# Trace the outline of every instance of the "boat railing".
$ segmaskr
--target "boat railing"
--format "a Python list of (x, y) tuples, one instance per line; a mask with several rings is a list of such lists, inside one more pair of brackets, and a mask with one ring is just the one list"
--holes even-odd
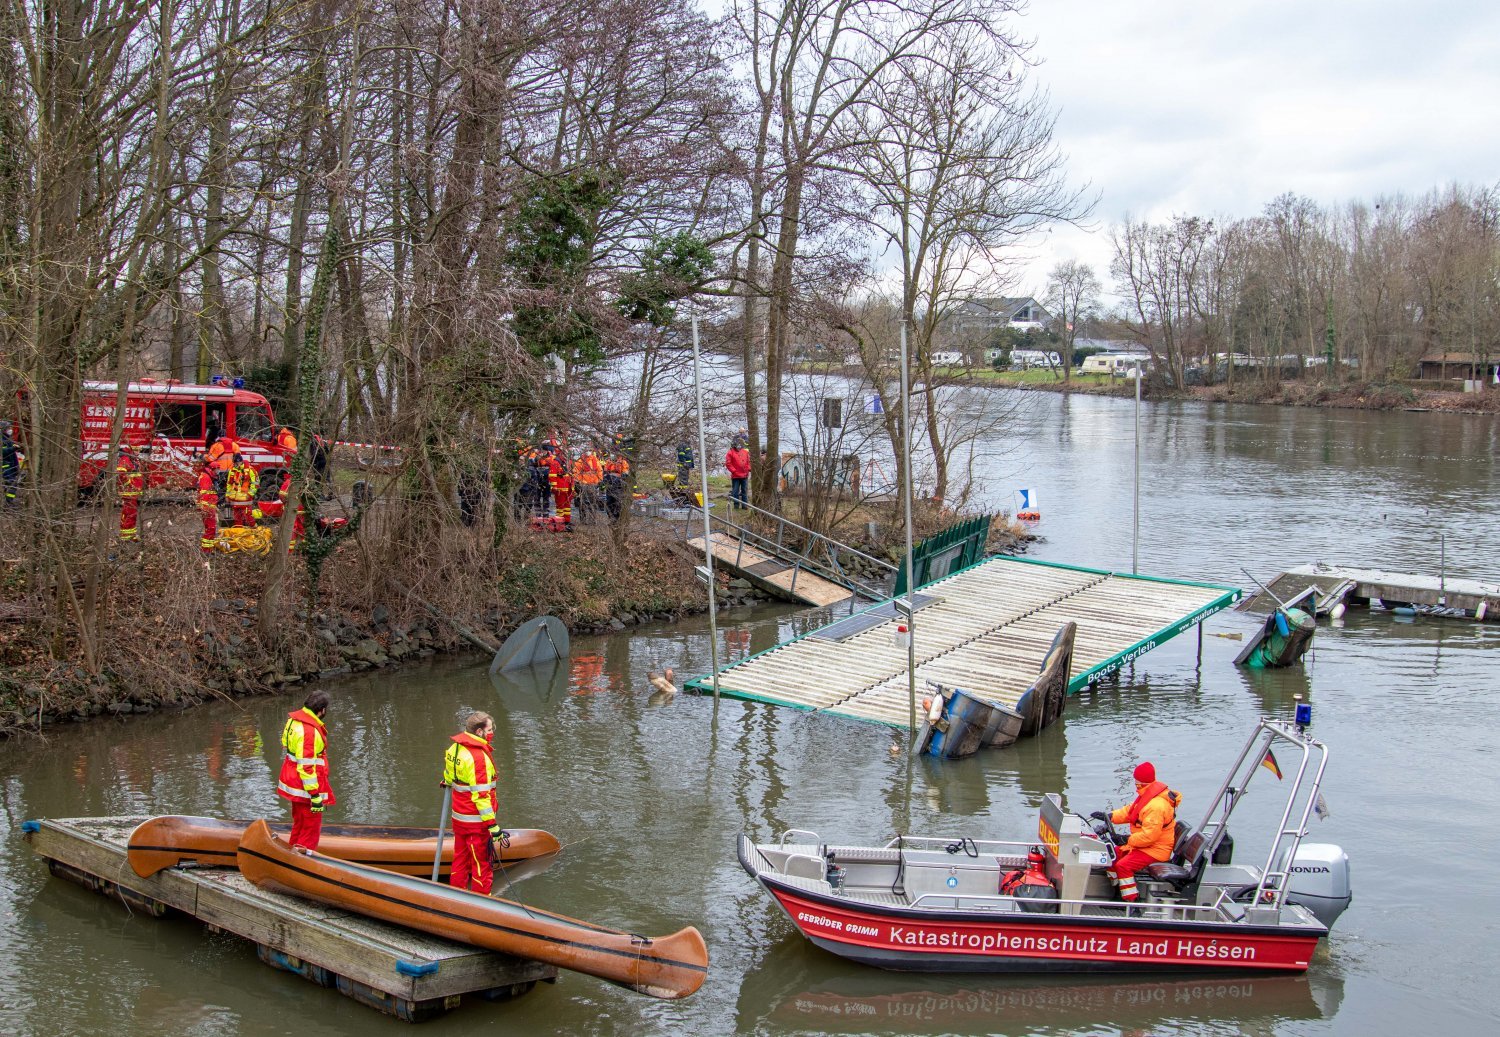
[(787, 829), (778, 839), (778, 845), (782, 847), (789, 845), (789, 840), (794, 836), (804, 836), (809, 837), (802, 842), (821, 844), (822, 841), (817, 833), (812, 830), (794, 829)]
[[(1103, 901), (1095, 899), (1043, 899), (1020, 901), (1013, 897), (997, 894), (962, 894), (943, 891), (934, 891), (913, 896), (908, 906), (915, 908), (961, 910), (993, 910), (998, 912), (1031, 913), (1039, 905), (1057, 905), (1063, 914), (1074, 916), (1123, 917), (1129, 905), (1119, 901)], [(1211, 904), (1195, 904), (1155, 901), (1140, 901), (1135, 905), (1143, 921), (1160, 921), (1239, 922), (1246, 916), (1243, 906), (1222, 897)]]
[(934, 837), (901, 835), (894, 838), (885, 844), (884, 849), (923, 850), (942, 850), (950, 855), (971, 857), (986, 853), (993, 854), (1000, 850), (1006, 851), (1001, 855), (1014, 856), (1018, 851), (1023, 858), (1036, 841), (994, 840), (977, 840), (967, 837)]

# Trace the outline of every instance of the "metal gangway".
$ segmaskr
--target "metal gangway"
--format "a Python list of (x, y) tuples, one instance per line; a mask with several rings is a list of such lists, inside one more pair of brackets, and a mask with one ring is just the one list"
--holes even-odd
[[(894, 581), (897, 567), (769, 511), (746, 502), (742, 511), (762, 521), (763, 530), (715, 513), (711, 501), (708, 513), (715, 562), (769, 594), (808, 605), (825, 606), (847, 602), (852, 613), (859, 601), (876, 602), (889, 596), (888, 588)], [(703, 510), (694, 504), (681, 509), (682, 517), (668, 520), (680, 526), (684, 542), (700, 551), (704, 550)], [(881, 574), (886, 587), (877, 586), (846, 571), (852, 559), (860, 559)]]

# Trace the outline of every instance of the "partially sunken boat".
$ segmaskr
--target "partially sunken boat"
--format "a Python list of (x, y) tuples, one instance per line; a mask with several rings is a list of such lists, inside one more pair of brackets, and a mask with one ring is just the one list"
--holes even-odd
[(240, 872), (257, 886), (288, 893), (449, 939), (591, 975), (653, 997), (676, 1000), (693, 994), (705, 980), (708, 963), (706, 944), (698, 930), (690, 926), (668, 936), (650, 937), (603, 927), (515, 902), (313, 853), (296, 852), (263, 821), (255, 821), (244, 831), (237, 853)]
[(1255, 668), (1279, 668), (1289, 666), (1299, 661), (1310, 647), (1316, 628), (1315, 617), (1295, 607), (1278, 607), (1269, 615), (1261, 628), (1235, 660), (1235, 664)]
[(916, 739), (917, 752), (947, 759), (960, 758), (973, 754), (983, 747), (1002, 748), (1010, 745), (1023, 736), (1033, 735), (1057, 720), (1065, 709), (1077, 624), (1070, 621), (1060, 627), (1039, 667), (1037, 678), (1018, 698), (1014, 709), (960, 688), (936, 687)]
[[(127, 853), (130, 865), (138, 876), (149, 877), (164, 869), (184, 865), (236, 868), (237, 853), (242, 834), (253, 822), (181, 815), (166, 815), (147, 819), (130, 834)], [(410, 875), (430, 877), (439, 842), (436, 828), (344, 824), (324, 824), (318, 850), (326, 856)], [(562, 846), (554, 836), (543, 830), (515, 829), (495, 845), (502, 864), (508, 866), (558, 853)], [(452, 838), (442, 839), (439, 879), (446, 882), (452, 862)], [(285, 840), (290, 835), (290, 823), (267, 823), (271, 831)]]

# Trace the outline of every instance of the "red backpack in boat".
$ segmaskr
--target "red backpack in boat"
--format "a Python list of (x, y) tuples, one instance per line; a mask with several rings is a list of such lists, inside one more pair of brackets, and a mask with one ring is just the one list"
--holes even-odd
[(1023, 910), (1035, 912), (1055, 912), (1059, 909), (1056, 901), (1058, 896), (1057, 889), (1045, 873), (1045, 856), (1040, 846), (1032, 846), (1029, 851), (1026, 870), (1013, 870), (1002, 875), (999, 886), (999, 894), (1015, 897)]

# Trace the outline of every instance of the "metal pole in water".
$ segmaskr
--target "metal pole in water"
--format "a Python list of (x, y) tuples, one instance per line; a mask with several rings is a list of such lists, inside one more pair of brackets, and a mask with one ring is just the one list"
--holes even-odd
[(1138, 359), (1135, 363), (1134, 444), (1134, 490), (1133, 513), (1132, 558), (1132, 575), (1138, 575), (1140, 463), (1140, 414), (1141, 392), (1141, 365)]
[(708, 591), (710, 638), (711, 671), (714, 699), (718, 704), (720, 692), (716, 616), (716, 593), (709, 508), (708, 481), (706, 459), (706, 444), (700, 364), (700, 354), (698, 318), (696, 314), (692, 317), (693, 365), (697, 412), (699, 450), (698, 457), (701, 490), (700, 509), (702, 517)]
[(434, 859), (431, 880), (436, 883), (439, 878), (441, 860), (449, 817), (452, 799), (452, 792), (451, 787), (445, 784), (443, 788), (443, 795), (437, 832), (437, 847)]
[(1446, 606), (1445, 574), (1446, 572), (1446, 536), (1443, 532), (1440, 536), (1440, 596), (1438, 602), (1439, 606)]
[(907, 633), (909, 729), (909, 740), (914, 740), (917, 732), (915, 707), (916, 697), (914, 633), (914, 585), (912, 500), (913, 492), (911, 453), (910, 391), (908, 365), (907, 326), (904, 313), (900, 331), (900, 343), (902, 414), (902, 460), (905, 468), (904, 491), (905, 551), (908, 614), (906, 618)]

